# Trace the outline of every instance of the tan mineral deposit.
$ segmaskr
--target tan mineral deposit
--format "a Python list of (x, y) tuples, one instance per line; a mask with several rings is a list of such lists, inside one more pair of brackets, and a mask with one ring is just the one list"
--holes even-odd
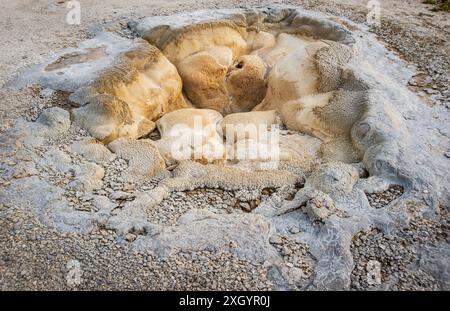
[[(0, 149), (0, 290), (20, 289), (259, 290), (450, 290), (449, 267), (450, 114), (449, 12), (433, 11), (419, 0), (400, 7), (399, 1), (382, 1), (381, 20), (371, 20), (366, 1), (244, 1), (101, 1), (80, 1), (81, 21), (69, 23), (69, 1), (21, 1), (6, 4), (1, 14), (26, 18), (2, 20), (1, 39), (12, 50), (1, 57), (2, 102)], [(17, 32), (27, 18), (29, 25), (16, 38), (4, 31)], [(50, 20), (42, 21), (30, 18), (42, 14)]]

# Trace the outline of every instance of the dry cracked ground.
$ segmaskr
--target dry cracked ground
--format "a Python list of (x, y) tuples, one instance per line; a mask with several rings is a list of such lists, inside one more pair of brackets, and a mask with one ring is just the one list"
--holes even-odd
[[(0, 289), (5, 290), (438, 290), (450, 290), (449, 204), (450, 194), (450, 12), (438, 11), (418, 0), (400, 1), (380, 0), (380, 25), (367, 25), (367, 14), (374, 9), (366, 0), (332, 1), (151, 1), (137, 0), (81, 1), (81, 24), (69, 25), (66, 20), (68, 0), (19, 0), (0, 4), (0, 28), (3, 47), (0, 57)], [(277, 170), (262, 170), (259, 162), (204, 157), (196, 161), (174, 159), (169, 152), (172, 141), (168, 131), (181, 120), (188, 123), (201, 114), (207, 124), (221, 125), (243, 123), (279, 125), (281, 158)], [(211, 139), (222, 144), (223, 137), (215, 132)], [(240, 139), (232, 137), (232, 148), (239, 146)]]

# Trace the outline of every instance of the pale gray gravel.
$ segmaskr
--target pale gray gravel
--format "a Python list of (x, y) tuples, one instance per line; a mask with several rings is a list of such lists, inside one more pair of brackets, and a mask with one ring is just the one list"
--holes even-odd
[[(99, 227), (89, 235), (65, 234), (47, 228), (26, 212), (0, 205), (0, 290), (105, 289), (137, 290), (166, 289), (242, 289), (262, 290), (274, 288), (268, 276), (275, 274), (268, 266), (243, 260), (226, 251), (211, 252), (181, 253), (163, 260), (129, 250), (127, 240), (117, 243), (115, 232)], [(25, 66), (40, 62), (57, 49), (73, 45), (89, 37), (93, 28), (105, 27), (129, 36), (126, 23), (129, 17), (151, 16), (204, 8), (248, 6), (275, 3), (303, 5), (307, 8), (347, 17), (355, 22), (363, 22), (366, 14), (365, 1), (348, 1), (344, 4), (337, 1), (244, 1), (171, 1), (125, 1), (114, 0), (109, 2), (83, 1), (83, 24), (74, 28), (64, 23), (65, 3), (57, 4), (53, 1), (37, 1), (24, 0), (1, 4), (1, 38), (8, 47), (0, 58), (1, 67), (0, 82), (4, 83)], [(386, 289), (415, 290), (430, 290), (439, 288), (437, 281), (448, 286), (448, 275), (437, 275), (433, 267), (446, 264), (445, 258), (425, 259), (415, 255), (421, 248), (432, 254), (435, 246), (448, 243), (448, 206), (442, 206), (442, 212), (434, 221), (424, 220), (417, 207), (411, 206), (412, 212), (417, 214), (407, 230), (386, 236), (375, 230), (360, 233), (353, 238), (352, 252), (355, 262), (351, 287), (355, 289), (368, 289), (365, 270), (368, 260), (379, 260), (382, 264), (383, 279), (390, 279)], [(421, 73), (410, 81), (411, 88), (421, 93), (430, 104), (450, 108), (450, 64), (448, 19), (441, 13), (430, 13), (420, 1), (392, 1), (382, 1), (386, 7), (382, 27), (371, 29), (404, 58), (419, 68)], [(33, 121), (43, 109), (54, 106), (67, 107), (66, 94), (60, 93), (52, 94), (33, 88), (15, 92), (2, 88), (0, 92), (0, 132), (9, 127), (19, 115)], [(193, 206), (200, 208), (210, 203), (217, 212), (245, 212), (235, 206), (236, 200), (234, 194), (218, 190), (197, 190), (193, 192), (174, 193), (157, 208), (149, 213), (148, 218), (161, 223), (174, 223), (183, 212)], [(285, 236), (277, 236), (270, 241), (292, 267), (292, 273), (300, 277), (299, 288), (307, 284), (311, 273), (311, 256), (302, 244)], [(116, 158), (105, 170), (105, 184), (97, 193), (111, 197), (114, 190), (130, 193), (153, 189), (159, 180), (154, 180), (141, 184), (127, 184), (117, 179), (124, 161)], [(81, 263), (82, 281), (76, 288), (67, 285), (67, 262), (75, 259)], [(56, 174), (49, 171), (49, 179), (56, 184), (67, 184), (72, 180), (73, 174)], [(89, 200), (85, 201), (74, 192), (69, 192), (74, 205), (90, 211), (93, 207)], [(399, 190), (379, 195), (378, 201), (396, 199), (400, 194)], [(73, 137), (67, 136), (51, 143), (64, 150)], [(378, 202), (369, 198), (374, 208), (383, 207), (384, 202)], [(127, 239), (133, 241), (140, 232), (130, 233)], [(298, 228), (292, 227), (289, 232), (294, 235), (298, 233)], [(123, 195), (116, 201), (127, 201)], [(72, 133), (82, 137), (84, 133)]]

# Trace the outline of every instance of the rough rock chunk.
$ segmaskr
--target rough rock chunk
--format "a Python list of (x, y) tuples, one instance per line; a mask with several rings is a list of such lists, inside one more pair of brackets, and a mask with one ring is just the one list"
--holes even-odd
[(266, 68), (262, 59), (256, 55), (244, 55), (237, 60), (236, 65), (229, 70), (226, 81), (226, 87), (231, 98), (231, 112), (242, 112), (251, 110), (264, 99), (266, 92), (266, 82), (265, 78), (266, 74)]
[(248, 34), (247, 41), (249, 46), (249, 50), (256, 51), (265, 48), (269, 48), (273, 47), (276, 43), (276, 39), (274, 35), (270, 33), (264, 31), (260, 31), (258, 32), (251, 32)]
[(193, 159), (203, 162), (207, 162), (222, 161), (225, 156), (225, 150), (220, 132), (219, 122), (222, 120), (222, 116), (219, 112), (209, 109), (197, 109), (189, 108), (175, 111), (167, 114), (157, 121), (157, 126), (161, 134), (161, 138), (157, 143), (158, 148), (165, 159), (170, 163), (174, 161)]
[(288, 163), (288, 165), (297, 167), (307, 172), (311, 171), (313, 168), (321, 162), (320, 148), (322, 143), (319, 139), (310, 136), (297, 133), (292, 133), (284, 135), (282, 134), (279, 138), (279, 147), (280, 153), (279, 157), (280, 161)]
[(183, 86), (190, 101), (198, 108), (204, 108), (213, 109), (225, 115), (230, 109), (229, 95), (225, 86), (225, 76), (232, 61), (232, 53), (230, 49), (226, 47), (215, 47), (189, 56), (178, 64), (178, 69), (183, 81)]
[(157, 48), (146, 43), (142, 43), (136, 48), (122, 55), (111, 69), (105, 72), (94, 85), (95, 91), (101, 94), (109, 94), (118, 98), (128, 104), (130, 110), (134, 118), (138, 121), (138, 116), (153, 121), (165, 113), (187, 106), (182, 97), (182, 82), (177, 70)]
[(289, 101), (280, 107), (280, 113), (283, 123), (291, 130), (295, 130), (323, 139), (331, 138), (333, 134), (331, 130), (332, 124), (328, 124), (324, 122), (316, 115), (315, 110), (328, 104), (333, 93), (322, 93), (324, 94), (306, 96), (296, 100)]
[(40, 160), (40, 164), (44, 167), (46, 167), (55, 172), (66, 172), (68, 171), (73, 167), (71, 166), (72, 162), (70, 156), (66, 153), (56, 147), (51, 147), (45, 152)]
[(41, 136), (54, 136), (65, 132), (69, 129), (71, 124), (69, 112), (61, 108), (57, 107), (53, 107), (45, 110), (40, 114), (36, 122), (33, 127), (33, 134)]
[(327, 41), (328, 46), (323, 48), (317, 52), (315, 58), (318, 70), (320, 74), (319, 77), (319, 90), (322, 92), (327, 92), (335, 90), (339, 87), (342, 82), (342, 77), (343, 67), (347, 64), (351, 57), (351, 49), (345, 45), (335, 42), (331, 41)]
[(183, 27), (167, 27), (164, 31), (157, 33), (153, 32), (153, 36), (151, 35), (152, 31), (148, 32), (144, 36), (149, 42), (156, 45), (172, 63), (178, 66), (179, 63), (188, 56), (215, 46), (224, 46), (228, 48), (232, 51), (233, 59), (235, 59), (245, 51), (247, 50), (247, 44), (243, 37), (245, 28), (233, 22), (225, 20), (197, 22), (192, 20)]
[(268, 65), (273, 67), (269, 73), (267, 94), (262, 103), (255, 107), (256, 110), (261, 110), (278, 109), (287, 101), (299, 99), (300, 97), (315, 94), (317, 91), (319, 75), (315, 66), (314, 57), (315, 53), (322, 47), (328, 46), (324, 43), (320, 42), (312, 42), (287, 34), (279, 34), (277, 45), (266, 55), (262, 56)]
[(317, 171), (313, 173), (307, 181), (307, 186), (311, 185), (313, 187), (328, 194), (349, 193), (353, 190), (354, 185), (355, 185), (359, 178), (358, 172), (353, 166), (339, 162), (334, 162), (330, 163), (327, 163), (321, 166)]
[(74, 117), (74, 122), (81, 127), (89, 131), (91, 135), (100, 140), (106, 142), (110, 142), (118, 137), (125, 136), (136, 138), (137, 134), (137, 128), (128, 105), (123, 101), (111, 95), (102, 94), (91, 98), (88, 104), (79, 108), (73, 109), (72, 113)]
[(165, 163), (154, 143), (150, 140), (134, 140), (123, 138), (121, 138), (114, 141), (108, 145), (108, 148), (118, 156), (122, 157), (129, 161), (129, 167), (122, 174), (122, 178), (130, 182), (137, 181), (167, 173), (165, 167)]
[(139, 138), (151, 132), (156, 125), (152, 122), (165, 113), (178, 109), (188, 107), (182, 95), (182, 82), (174, 65), (170, 63), (158, 49), (145, 42), (141, 42), (134, 48), (120, 55), (112, 66), (106, 70), (92, 83), (88, 86), (78, 89), (71, 97), (83, 106), (73, 110), (76, 121), (83, 127), (89, 130), (92, 136), (107, 143), (119, 137)]
[(319, 220), (323, 221), (328, 217), (331, 211), (335, 209), (335, 204), (333, 200), (326, 194), (319, 191), (315, 191), (310, 194), (310, 198), (306, 205), (305, 210), (309, 217), (312, 221)]
[(222, 132), (227, 139), (227, 143), (235, 142), (241, 139), (256, 139), (260, 136), (258, 134), (260, 130), (265, 131), (272, 125), (277, 124), (277, 116), (275, 110), (268, 111), (256, 111), (237, 113), (230, 114), (224, 117), (221, 123)]
[(104, 169), (100, 166), (90, 162), (87, 162), (75, 167), (75, 180), (70, 183), (68, 186), (77, 191), (88, 192), (92, 191), (94, 189), (99, 189), (103, 184), (102, 180), (104, 176)]
[(115, 155), (102, 144), (95, 139), (91, 138), (86, 138), (79, 141), (74, 142), (71, 146), (72, 151), (84, 157), (86, 159), (98, 163), (98, 164), (111, 161), (114, 159)]
[(182, 161), (173, 172), (173, 178), (164, 181), (164, 185), (173, 190), (177, 191), (192, 190), (196, 188), (220, 188), (226, 190), (240, 190), (244, 188), (256, 189), (271, 188), (277, 188), (298, 182), (302, 177), (290, 172), (283, 170), (266, 170), (254, 171), (237, 169), (232, 167), (212, 164), (208, 165), (203, 165), (196, 162), (188, 161)]

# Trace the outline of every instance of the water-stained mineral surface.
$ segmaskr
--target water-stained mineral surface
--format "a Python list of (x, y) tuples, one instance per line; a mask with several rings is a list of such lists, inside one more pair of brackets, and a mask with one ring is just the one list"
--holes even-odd
[[(286, 289), (402, 289), (400, 280), (408, 269), (417, 271), (417, 278), (426, 280), (425, 288), (448, 289), (448, 210), (449, 194), (448, 160), (428, 162), (429, 155), (423, 146), (427, 115), (420, 100), (404, 86), (413, 72), (362, 28), (353, 23), (290, 7), (203, 11), (172, 16), (149, 17), (128, 22), (134, 38), (125, 38), (112, 33), (103, 32), (73, 48), (59, 52), (46, 62), (25, 71), (9, 83), (11, 87), (22, 88), (35, 83), (48, 92), (67, 92), (69, 105), (45, 109), (34, 122), (20, 121), (0, 139), (0, 151), (6, 160), (1, 163), (0, 207), (21, 209), (36, 216), (43, 225), (64, 233), (88, 236), (98, 232), (133, 251), (167, 261), (198, 253), (210, 264), (234, 262), (256, 270), (261, 288)], [(225, 128), (231, 125), (253, 125), (277, 131), (279, 156), (275, 164), (262, 156), (239, 158), (226, 151), (266, 143), (256, 132), (228, 133)], [(203, 151), (212, 144), (222, 151), (219, 155), (205, 152), (198, 158), (194, 149), (184, 160), (173, 155), (174, 144), (180, 143), (181, 134), (173, 135), (173, 131), (180, 123), (195, 131), (195, 121), (200, 119)], [(418, 248), (408, 242), (408, 226), (425, 226), (424, 221), (442, 229)], [(401, 243), (404, 259), (392, 256)], [(390, 264), (401, 260), (396, 271)]]

